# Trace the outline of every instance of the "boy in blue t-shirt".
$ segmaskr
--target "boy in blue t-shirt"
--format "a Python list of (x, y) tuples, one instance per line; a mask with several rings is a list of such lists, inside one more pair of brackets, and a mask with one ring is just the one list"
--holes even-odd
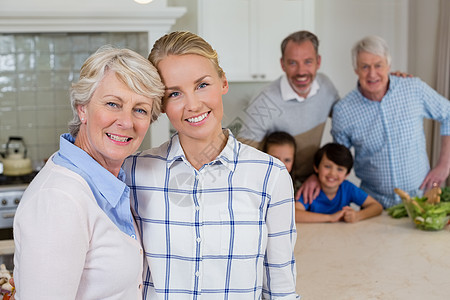
[[(305, 203), (302, 195), (296, 203), (296, 222), (300, 223), (325, 222), (334, 222), (343, 221), (351, 223), (366, 219), (375, 216), (380, 215), (383, 209), (381, 204), (362, 190), (350, 182), (345, 180), (350, 172), (353, 165), (353, 158), (351, 153), (345, 146), (335, 143), (328, 143), (316, 152), (314, 159), (314, 169), (318, 177), (321, 189), (319, 196), (310, 204)], [(362, 208), (358, 212), (348, 205), (353, 202)]]

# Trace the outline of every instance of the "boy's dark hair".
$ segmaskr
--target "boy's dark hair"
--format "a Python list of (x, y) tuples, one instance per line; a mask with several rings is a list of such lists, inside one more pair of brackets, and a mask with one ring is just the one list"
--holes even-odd
[(314, 157), (314, 164), (317, 169), (324, 155), (330, 160), (336, 164), (343, 167), (347, 168), (347, 174), (349, 174), (352, 168), (353, 164), (353, 158), (351, 153), (348, 148), (340, 144), (336, 143), (328, 143), (319, 149), (316, 153)]
[(296, 151), (296, 143), (294, 137), (288, 133), (283, 131), (276, 131), (266, 135), (262, 142), (261, 150), (267, 154), (269, 146), (274, 145), (282, 145), (287, 144), (293, 146), (294, 150), (294, 154)]

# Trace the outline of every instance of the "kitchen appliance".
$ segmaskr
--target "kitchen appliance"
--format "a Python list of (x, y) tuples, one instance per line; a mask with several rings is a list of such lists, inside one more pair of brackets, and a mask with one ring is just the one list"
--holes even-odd
[(27, 157), (27, 148), (24, 141), (22, 137), (14, 136), (10, 136), (6, 145), (6, 151), (3, 156), (2, 162), (3, 174), (9, 176), (20, 176), (32, 173), (32, 164), (30, 158)]
[(16, 176), (9, 176), (4, 174), (0, 174), (0, 240), (12, 239), (12, 233), (13, 221), (17, 207), (25, 190), (34, 177), (38, 173), (34, 171), (28, 174)]

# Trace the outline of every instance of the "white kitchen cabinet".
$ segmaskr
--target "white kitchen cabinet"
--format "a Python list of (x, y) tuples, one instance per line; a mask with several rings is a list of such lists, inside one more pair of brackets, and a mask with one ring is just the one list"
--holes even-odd
[(288, 34), (300, 30), (314, 30), (314, 0), (198, 0), (198, 33), (218, 51), (220, 63), (225, 71), (229, 81), (268, 81), (277, 78), (282, 72), (280, 65), (281, 52), (280, 47), (281, 42)]

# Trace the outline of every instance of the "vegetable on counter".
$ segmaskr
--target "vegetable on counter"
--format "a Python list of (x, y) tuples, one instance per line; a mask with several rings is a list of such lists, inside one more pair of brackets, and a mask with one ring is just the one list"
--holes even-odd
[(441, 200), (441, 202), (450, 202), (450, 186), (449, 186), (442, 188), (442, 192), (440, 196)]
[(411, 197), (405, 192), (399, 189), (393, 190), (402, 198), (402, 203), (387, 209), (388, 214), (394, 218), (400, 218), (409, 215), (416, 225), (417, 228), (424, 230), (441, 230), (449, 222), (450, 208), (450, 187), (443, 188), (435, 187), (426, 193), (424, 197)]
[(403, 203), (401, 203), (394, 206), (387, 208), (386, 210), (388, 214), (389, 215), (394, 218), (399, 218), (408, 217), (408, 215), (405, 207)]

